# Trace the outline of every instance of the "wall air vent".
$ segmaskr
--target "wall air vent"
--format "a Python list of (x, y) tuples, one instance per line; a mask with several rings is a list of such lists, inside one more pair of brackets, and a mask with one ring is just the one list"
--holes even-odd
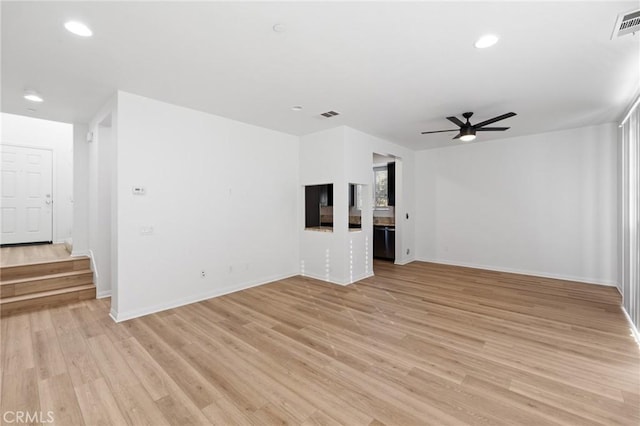
[(625, 13), (621, 13), (618, 17), (612, 34), (611, 39), (617, 38), (622, 36), (640, 31), (640, 10), (635, 10)]
[(322, 116), (327, 118), (331, 118), (339, 115), (339, 113), (334, 111), (330, 111), (320, 114)]

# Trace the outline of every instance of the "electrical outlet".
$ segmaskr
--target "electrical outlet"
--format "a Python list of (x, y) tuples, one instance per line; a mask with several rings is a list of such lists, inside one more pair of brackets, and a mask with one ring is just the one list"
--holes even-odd
[(201, 272), (201, 278), (206, 278), (206, 272), (207, 271), (203, 270)]

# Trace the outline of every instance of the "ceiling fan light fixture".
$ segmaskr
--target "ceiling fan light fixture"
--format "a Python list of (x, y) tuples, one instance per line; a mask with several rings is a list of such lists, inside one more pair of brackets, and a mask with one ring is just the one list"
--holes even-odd
[(460, 135), (461, 135), (459, 139), (463, 142), (470, 142), (474, 140), (476, 138), (475, 129), (471, 127), (467, 124), (468, 127), (462, 127), (460, 131)]
[(487, 127), (488, 125), (517, 115), (515, 112), (509, 112), (475, 124), (471, 124), (469, 120), (473, 115), (473, 112), (466, 112), (461, 115), (466, 119), (465, 123), (453, 115), (445, 118), (460, 128), (458, 129), (453, 129), (429, 131), (421, 132), (421, 134), (428, 134), (458, 131), (460, 132), (452, 139), (455, 140), (459, 139), (463, 142), (470, 142), (475, 139), (477, 131), (506, 131), (511, 127)]

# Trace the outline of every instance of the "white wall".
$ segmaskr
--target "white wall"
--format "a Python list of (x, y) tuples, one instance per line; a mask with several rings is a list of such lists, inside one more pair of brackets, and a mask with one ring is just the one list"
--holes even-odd
[[(298, 202), (298, 138), (293, 136), (119, 91), (117, 111), (117, 269), (116, 290), (112, 298), (112, 313), (117, 321), (188, 303), (297, 274), (299, 270), (297, 220)], [(144, 186), (147, 195), (132, 195), (133, 186)], [(141, 228), (153, 228), (152, 235), (141, 235)]]
[(73, 126), (68, 123), (57, 122), (10, 114), (1, 113), (2, 131), (1, 144), (46, 149), (52, 150), (53, 166), (53, 242), (60, 243), (71, 237), (73, 225)]
[[(373, 250), (373, 212), (371, 208), (371, 186), (373, 182), (373, 152), (396, 156), (397, 178), (397, 211), (402, 213), (402, 219), (396, 222), (396, 263), (408, 263), (413, 257), (413, 152), (397, 145), (344, 126), (300, 137), (300, 183), (299, 192), (302, 198), (304, 185), (334, 183), (334, 229), (332, 233), (304, 230), (304, 203), (299, 204), (301, 274), (339, 284), (349, 284), (373, 274), (372, 254)], [(367, 185), (363, 199), (362, 230), (354, 232), (348, 229), (348, 183)], [(405, 219), (407, 213), (411, 218)]]
[(74, 123), (73, 128), (73, 168), (74, 172), (73, 185), (74, 200), (73, 209), (73, 229), (72, 233), (73, 243), (73, 248), (72, 255), (85, 255), (89, 253), (89, 175), (90, 171), (89, 166), (89, 148), (86, 140), (86, 136), (89, 128), (87, 124)]
[[(300, 199), (299, 210), (300, 266), (299, 270), (302, 275), (340, 284), (346, 284), (350, 282), (347, 270), (349, 262), (346, 239), (348, 231), (348, 191), (345, 173), (346, 165), (345, 136), (345, 127), (342, 126), (300, 137), (299, 156), (300, 171), (298, 191)], [(333, 183), (333, 211), (334, 225), (333, 232), (321, 232), (304, 229), (305, 222), (304, 201), (304, 186), (311, 185), (326, 184)]]
[[(415, 152), (406, 148), (385, 140), (348, 127), (346, 127), (347, 165), (347, 179), (353, 181), (367, 178), (368, 184), (373, 184), (373, 153), (394, 157), (396, 164), (396, 204), (394, 209), (396, 220), (396, 243), (395, 264), (405, 264), (414, 260), (415, 248), (414, 236), (415, 232), (414, 219), (414, 162)], [(372, 246), (372, 235), (369, 242)], [(373, 221), (373, 213), (371, 213), (371, 221)]]
[(611, 124), (417, 152), (416, 157), (416, 247), (418, 260), (447, 263), (611, 285), (616, 285), (617, 248), (616, 127)]
[[(84, 154), (87, 167), (80, 170), (87, 175), (78, 175), (77, 185), (87, 192), (82, 211), (78, 207), (78, 212), (86, 215), (84, 222), (77, 227), (78, 238), (86, 238), (88, 246), (86, 250), (82, 247), (74, 248), (74, 255), (90, 254), (92, 261), (92, 266), (98, 297), (112, 296), (112, 308), (118, 299), (113, 294), (117, 289), (114, 281), (117, 277), (117, 225), (115, 183), (117, 175), (117, 165), (115, 159), (117, 148), (117, 95), (109, 100), (95, 115), (88, 127), (93, 136), (91, 140), (87, 140), (87, 135), (78, 135), (74, 142), (76, 152)], [(87, 229), (80, 228), (86, 222)]]

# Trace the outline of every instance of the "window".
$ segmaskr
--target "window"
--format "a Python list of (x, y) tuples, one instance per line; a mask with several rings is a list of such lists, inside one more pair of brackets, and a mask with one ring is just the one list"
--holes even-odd
[(621, 182), (622, 186), (621, 197), (621, 254), (621, 277), (624, 308), (631, 320), (635, 324), (636, 329), (640, 328), (640, 148), (640, 108), (638, 99), (621, 124), (621, 151)]
[(385, 165), (380, 167), (374, 167), (374, 209), (384, 209), (388, 208), (388, 169)]

